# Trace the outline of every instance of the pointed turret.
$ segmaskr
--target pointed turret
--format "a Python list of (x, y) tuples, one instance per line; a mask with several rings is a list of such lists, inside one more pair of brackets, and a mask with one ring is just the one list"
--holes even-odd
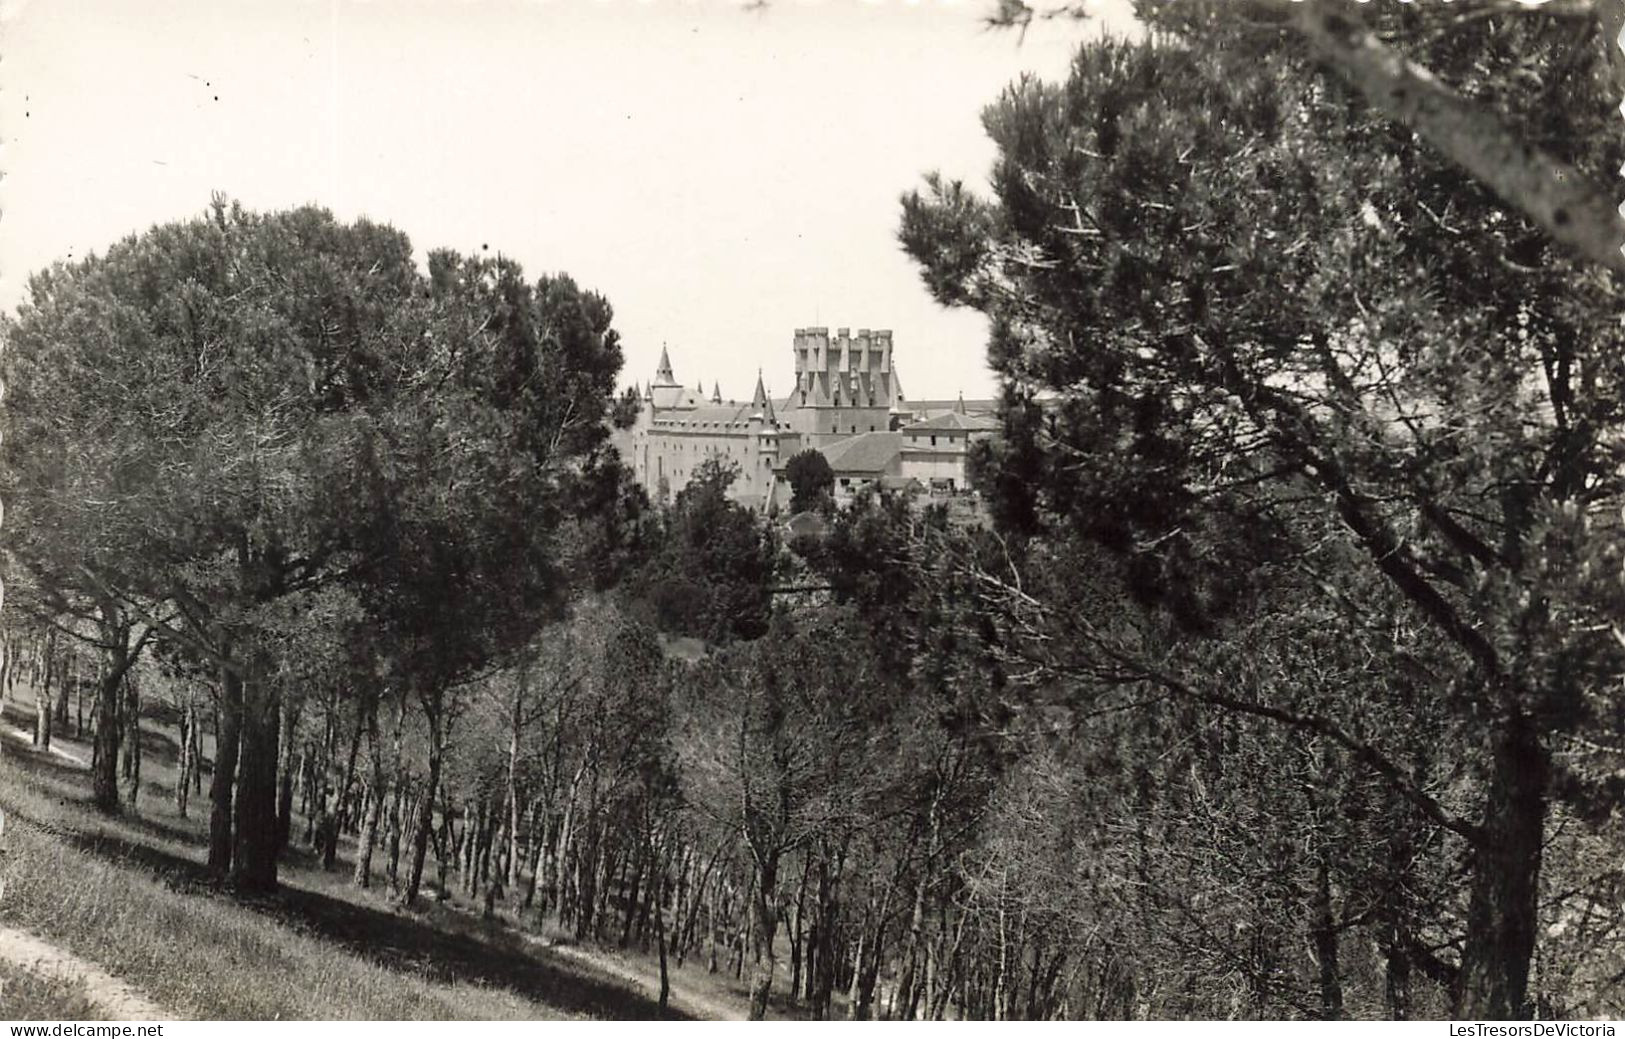
[(659, 363), (656, 374), (656, 385), (676, 385), (666, 346), (663, 344)]
[(752, 402), (752, 419), (758, 418), (770, 424), (776, 424), (776, 418), (771, 400), (766, 392), (762, 378), (760, 368)]
[(722, 396), (720, 392), (720, 382), (714, 382), (714, 387), (712, 397), (711, 399), (713, 404), (722, 404)]

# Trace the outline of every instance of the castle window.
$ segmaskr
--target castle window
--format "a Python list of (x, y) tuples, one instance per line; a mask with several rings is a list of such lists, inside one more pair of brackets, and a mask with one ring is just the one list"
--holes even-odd
[(930, 436), (930, 442), (932, 446), (936, 446), (937, 442), (937, 439), (935, 435)]

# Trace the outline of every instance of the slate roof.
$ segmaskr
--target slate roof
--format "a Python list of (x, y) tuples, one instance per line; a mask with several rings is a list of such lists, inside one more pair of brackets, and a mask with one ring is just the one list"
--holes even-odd
[(856, 473), (880, 475), (897, 464), (903, 445), (902, 434), (895, 432), (870, 432), (849, 437), (822, 448), (822, 452), (833, 470), (838, 473)]
[(969, 399), (960, 398), (955, 400), (910, 400), (906, 402), (906, 408), (914, 413), (933, 417), (941, 413), (954, 412), (977, 414), (992, 414), (997, 411), (998, 401), (990, 399)]
[(656, 427), (668, 424), (691, 429), (703, 424), (722, 423), (748, 424), (757, 411), (750, 403), (715, 405), (709, 404), (657, 413), (655, 417)]
[(656, 408), (664, 410), (669, 409), (689, 409), (697, 407), (705, 403), (703, 395), (677, 385), (656, 383), (651, 386), (650, 397)]
[(960, 431), (978, 432), (999, 430), (1000, 426), (999, 420), (990, 417), (966, 414), (954, 411), (943, 414), (903, 427), (903, 432)]

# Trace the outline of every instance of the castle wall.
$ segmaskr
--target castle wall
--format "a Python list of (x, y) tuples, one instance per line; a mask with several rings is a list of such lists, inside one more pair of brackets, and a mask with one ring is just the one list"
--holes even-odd
[(730, 493), (736, 500), (753, 505), (765, 505), (773, 490), (775, 464), (779, 453), (773, 428), (753, 416), (750, 405), (724, 405), (665, 410), (646, 402), (622, 452), (638, 483), (657, 499), (663, 482), (668, 494), (674, 497), (692, 478), (701, 463), (711, 457), (733, 462), (739, 469)]
[(706, 404), (701, 396), (677, 383), (665, 352), (633, 429), (617, 437), (617, 444), (637, 480), (653, 498), (658, 498), (663, 484), (671, 497), (682, 489), (705, 458), (716, 457), (734, 461), (741, 471), (730, 492), (735, 499), (759, 508), (788, 497), (788, 487), (775, 474), (795, 452), (809, 447), (822, 449), (854, 435), (892, 430), (903, 414), (896, 386), (891, 330), (840, 329), (832, 336), (827, 328), (796, 329), (792, 346), (796, 384), (780, 405), (764, 398), (759, 384), (757, 400), (749, 404)]
[(901, 476), (919, 480), (922, 485), (929, 487), (933, 481), (952, 481), (954, 487), (960, 489), (968, 487), (967, 456), (963, 449), (956, 451), (931, 449), (915, 450), (905, 449), (902, 455)]

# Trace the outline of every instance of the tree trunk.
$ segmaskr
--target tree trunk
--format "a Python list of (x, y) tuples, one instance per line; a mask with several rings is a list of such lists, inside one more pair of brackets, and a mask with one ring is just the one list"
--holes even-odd
[(845, 859), (844, 847), (832, 870), (828, 850), (821, 854), (817, 874), (816, 939), (810, 947), (810, 998), (816, 1020), (827, 1020), (836, 979), (837, 934), (839, 909), (837, 892)]
[[(358, 841), (354, 883), (361, 888), (370, 888), (372, 858), (382, 814), (386, 789), (384, 785), (384, 768), (377, 717), (377, 702), (373, 701), (367, 714), (367, 734), (371, 773), (366, 818)], [(402, 698), (395, 731), (395, 749), (398, 757), (400, 735), (404, 722), (405, 699)]]
[(181, 713), (181, 723), (179, 745), (179, 770), (174, 792), (177, 814), (182, 818), (187, 818), (191, 778), (198, 765), (196, 758), (192, 751), (193, 743), (193, 730), (196, 723), (195, 709), (189, 703)]
[(521, 818), (521, 812), (517, 779), (523, 724), (523, 696), (516, 694), (516, 700), (512, 716), (506, 782), (506, 795), (508, 823), (508, 837), (510, 848), (506, 863), (505, 887), (516, 890), (520, 875), (520, 858), (517, 844)]
[(1519, 714), (1492, 736), (1490, 778), (1480, 844), (1475, 850), (1466, 933), (1461, 962), (1461, 988), (1455, 1015), (1461, 1019), (1499, 1020), (1528, 1018), (1530, 1011), (1527, 994), (1529, 968), (1537, 933), (1537, 900), (1544, 833), (1549, 756), (1529, 718)]
[(1338, 934), (1334, 922), (1328, 866), (1322, 861), (1317, 870), (1314, 917), (1312, 943), (1318, 965), (1322, 1020), (1337, 1020), (1343, 1018), (1343, 997), (1339, 965)]
[(460, 848), (462, 857), (459, 869), (467, 895), (472, 898), (476, 890), (470, 879), (477, 843), (477, 828), (474, 821), (472, 806), (465, 801), (463, 830), (460, 839), (455, 828), (455, 816), (449, 792), (441, 792), (440, 821), (438, 836), (434, 840), (437, 862), (436, 886), (438, 900), (450, 899), (450, 887), (448, 883), (448, 869), (451, 859), (457, 858)]
[(859, 991), (865, 967), (869, 921), (872, 910), (872, 896), (866, 909), (864, 918), (858, 929), (855, 949), (852, 959), (852, 974), (848, 990), (848, 1016), (850, 1020), (860, 1020), (860, 1010)]
[(124, 680), (125, 704), (121, 719), (125, 728), (124, 763), (124, 775), (127, 782), (126, 802), (132, 810), (138, 806), (141, 779), (142, 752), (140, 722), (142, 710), (139, 687), (130, 672), (126, 670)]
[(34, 744), (42, 751), (49, 751), (54, 728), (52, 692), (62, 684), (63, 678), (58, 664), (57, 637), (55, 628), (48, 628), (46, 634), (41, 655), (43, 665), (42, 678), (35, 691), (36, 717)]
[(399, 891), (399, 872), (400, 846), (405, 816), (407, 811), (405, 778), (398, 769), (391, 806), (387, 843), (386, 876), (387, 884), (391, 895), (397, 895)]
[(812, 859), (811, 854), (803, 854), (803, 870), (798, 885), (794, 911), (789, 930), (791, 961), (791, 971), (790, 992), (792, 1001), (796, 1000), (801, 992), (803, 973), (803, 940), (805, 933), (805, 897)]
[(716, 899), (720, 897), (721, 878), (719, 877), (715, 890), (710, 898), (706, 899), (706, 905), (708, 929), (707, 958), (707, 973), (716, 974), (719, 970), (717, 940), (718, 936)]
[(1410, 914), (1407, 894), (1414, 844), (1407, 819), (1393, 819), (1388, 829), (1387, 859), (1388, 863), (1387, 889), (1393, 893), (1384, 900), (1380, 913), (1377, 943), (1384, 960), (1384, 995), (1388, 1017), (1393, 1020), (1409, 1020), (1411, 1012), (1411, 988), (1412, 978)]
[(365, 800), (362, 828), (357, 840), (356, 857), (352, 881), (355, 885), (364, 889), (370, 888), (372, 861), (386, 791), (382, 785), (382, 769), (375, 766)]
[[(235, 780), (241, 743), (242, 679), (232, 668), (223, 667), (216, 730), (216, 752), (210, 788), (210, 846), (208, 864), (210, 871), (218, 876), (224, 876), (231, 866), (233, 846), (232, 824)], [(104, 687), (113, 680), (111, 673), (104, 680)], [(106, 711), (107, 697), (103, 694), (102, 709)], [(101, 739), (101, 722), (98, 726), (98, 743)]]
[(644, 892), (642, 887), (644, 870), (649, 863), (648, 841), (642, 841), (636, 854), (626, 856), (631, 875), (630, 890), (626, 889), (624, 878), (617, 887), (623, 894), (623, 903), (624, 907), (623, 924), (618, 944), (622, 948), (626, 947), (631, 939), (641, 896)]
[(777, 960), (774, 948), (778, 919), (778, 910), (775, 900), (777, 885), (778, 858), (776, 853), (768, 853), (758, 857), (758, 874), (754, 899), (755, 940), (758, 946), (758, 953), (750, 989), (749, 1020), (764, 1020), (769, 1002)]
[(66, 733), (70, 716), (70, 692), (76, 687), (79, 680), (79, 655), (75, 652), (69, 654), (58, 676), (58, 690), (55, 708), (54, 728)]
[(15, 651), (13, 638), (7, 636), (0, 635), (0, 709), (4, 704), (11, 689), (13, 680)]
[[(276, 845), (279, 853), (287, 848), (291, 836), (295, 778), (304, 771), (305, 754), (301, 751), (296, 755), (295, 732), (299, 714), (287, 697), (278, 696), (279, 706), (277, 714), (278, 736), (276, 813)], [(304, 787), (308, 792), (309, 784), (305, 782)]]
[(541, 859), (547, 836), (545, 832), (544, 818), (540, 798), (532, 801), (527, 811), (530, 822), (527, 831), (527, 867), (529, 877), (523, 902), (516, 910), (516, 915), (521, 911), (531, 909), (538, 886), (542, 863)]
[(923, 867), (915, 889), (915, 897), (910, 917), (908, 959), (897, 985), (897, 1000), (905, 1020), (912, 1020), (921, 984), (922, 959), (925, 945), (924, 928), (928, 879), (927, 867)]
[(238, 788), (235, 800), (232, 878), (237, 889), (250, 892), (274, 891), (277, 881), (277, 860), (281, 845), (278, 777), (279, 741), (281, 724), (278, 683), (269, 678), (256, 659), (241, 685), (243, 694), (238, 771)]
[(320, 835), (322, 846), (322, 869), (329, 871), (335, 867), (339, 834), (348, 816), (347, 806), (351, 794), (361, 739), (366, 723), (365, 715), (370, 713), (364, 706), (358, 713), (340, 785), (330, 811), (327, 827)]
[[(85, 715), (83, 682), (81, 684), (75, 694), (75, 737), (82, 739), (86, 730), (85, 725)], [(100, 675), (105, 672), (105, 662), (98, 662), (98, 677), (95, 684), (99, 690)], [(15, 681), (14, 676), (7, 681)]]
[[(566, 922), (565, 886), (568, 876), (568, 855), (575, 836), (575, 819), (580, 785), (589, 763), (584, 760), (575, 773), (569, 786), (562, 820), (550, 855), (551, 865), (549, 880), (544, 895), (553, 908), (558, 922), (562, 927)], [(544, 913), (549, 906), (545, 903), (542, 908)]]
[(860, 965), (855, 969), (850, 998), (849, 1017), (853, 1020), (869, 1020), (873, 1013), (873, 1002), (878, 973), (885, 946), (885, 934), (893, 900), (900, 886), (907, 863), (907, 856), (904, 856), (893, 875), (876, 910), (867, 915), (875, 920), (873, 936), (870, 940), (866, 959), (860, 955)]
[(666, 932), (664, 920), (664, 909), (662, 905), (664, 890), (664, 873), (662, 872), (656, 887), (654, 914), (659, 955), (660, 984), (658, 1000), (658, 1010), (663, 1016), (668, 1008), (670, 989)]
[(47, 657), (44, 682), (35, 692), (36, 722), (33, 743), (42, 751), (49, 751), (52, 733), (52, 720), (50, 692), (51, 688), (52, 668), (49, 655)]
[(403, 901), (408, 906), (414, 905), (420, 890), (427, 849), (432, 827), (433, 817), (441, 770), (444, 738), (440, 706), (443, 693), (437, 690), (424, 696), (424, 706), (429, 726), (429, 770), (416, 821), (407, 884)]

